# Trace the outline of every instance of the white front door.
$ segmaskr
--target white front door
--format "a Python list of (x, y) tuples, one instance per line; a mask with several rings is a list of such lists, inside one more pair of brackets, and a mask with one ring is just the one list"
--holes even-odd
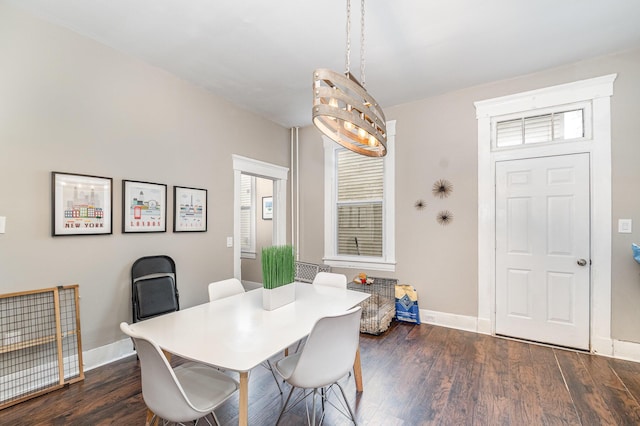
[(582, 349), (589, 349), (590, 308), (590, 194), (589, 153), (496, 162), (496, 334)]

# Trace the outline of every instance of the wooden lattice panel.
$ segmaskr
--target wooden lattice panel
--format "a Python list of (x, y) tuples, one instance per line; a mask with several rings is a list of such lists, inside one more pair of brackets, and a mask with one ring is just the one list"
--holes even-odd
[(0, 295), (0, 375), (0, 409), (1, 409), (83, 379), (82, 357), (80, 327), (78, 285), (67, 286)]

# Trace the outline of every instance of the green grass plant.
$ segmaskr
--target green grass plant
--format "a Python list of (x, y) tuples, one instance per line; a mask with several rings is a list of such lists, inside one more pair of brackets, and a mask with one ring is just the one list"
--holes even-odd
[(262, 248), (262, 261), (263, 287), (266, 289), (273, 289), (294, 282), (295, 276), (295, 258), (293, 245), (283, 245), (281, 246), (271, 246)]

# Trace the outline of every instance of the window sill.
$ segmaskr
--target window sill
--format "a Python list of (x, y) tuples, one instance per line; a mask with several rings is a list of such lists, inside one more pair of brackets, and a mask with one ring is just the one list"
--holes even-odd
[(354, 258), (323, 258), (324, 263), (332, 267), (353, 269), (395, 272), (396, 261), (386, 261), (375, 258), (366, 259)]

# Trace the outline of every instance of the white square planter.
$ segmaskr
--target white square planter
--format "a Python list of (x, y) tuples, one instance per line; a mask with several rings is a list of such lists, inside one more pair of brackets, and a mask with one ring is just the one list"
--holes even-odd
[(295, 285), (291, 284), (288, 284), (283, 286), (272, 289), (262, 289), (263, 297), (263, 308), (266, 310), (273, 310), (293, 302), (295, 299)]

